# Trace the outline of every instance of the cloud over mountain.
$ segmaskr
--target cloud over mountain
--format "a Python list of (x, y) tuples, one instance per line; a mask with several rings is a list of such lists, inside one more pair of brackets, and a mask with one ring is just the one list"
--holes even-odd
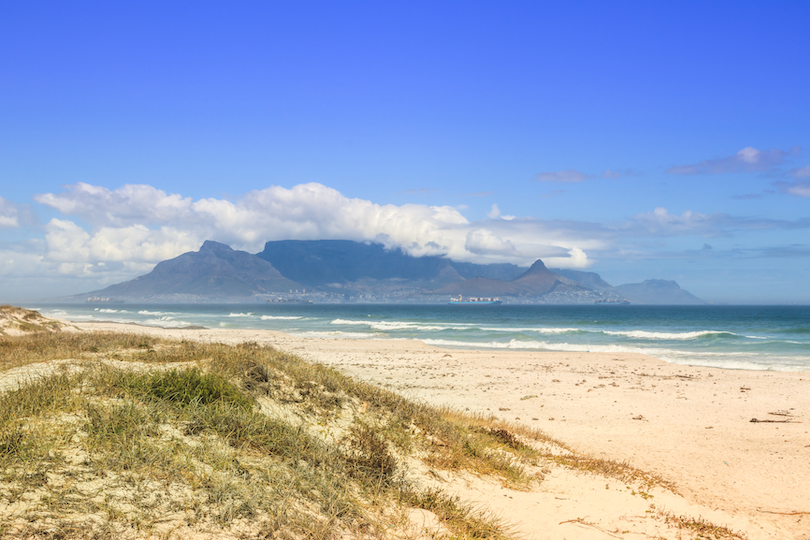
[[(609, 258), (622, 247), (652, 238), (663, 239), (692, 236), (731, 237), (743, 230), (798, 229), (810, 226), (807, 220), (791, 221), (737, 217), (722, 213), (707, 214), (686, 210), (678, 214), (659, 208), (611, 224), (505, 216), (494, 203), (485, 220), (469, 221), (458, 207), (417, 204), (379, 204), (363, 199), (346, 197), (339, 191), (315, 182), (287, 188), (275, 186), (253, 191), (235, 200), (211, 198), (198, 199), (170, 193), (145, 184), (123, 186), (113, 189), (81, 183), (65, 187), (63, 192), (38, 194), (34, 200), (62, 214), (35, 231), (40, 237), (0, 245), (0, 276), (57, 276), (94, 280), (99, 284), (121, 281), (150, 271), (155, 263), (198, 249), (205, 240), (212, 239), (252, 253), (259, 252), (266, 241), (334, 239), (381, 243), (414, 256), (431, 255), (445, 256), (459, 262), (530, 264), (539, 259), (556, 268), (587, 268), (594, 258)], [(25, 225), (37, 221), (28, 207), (0, 199), (0, 226), (25, 231)], [(804, 190), (805, 170), (799, 169), (791, 173), (796, 182), (783, 189)]]
[[(346, 197), (336, 190), (317, 183), (302, 184), (289, 188), (275, 186), (250, 192), (235, 201), (211, 198), (197, 200), (144, 185), (127, 185), (114, 189), (81, 183), (66, 187), (65, 192), (38, 194), (35, 200), (62, 213), (66, 218), (54, 218), (47, 224), (42, 261), (68, 273), (92, 276), (114, 267), (124, 271), (123, 265), (140, 269), (197, 248), (205, 239), (213, 239), (241, 249), (257, 253), (266, 241), (289, 239), (337, 239), (380, 242), (389, 247), (399, 247), (412, 256), (443, 255), (458, 261), (530, 263), (540, 257), (559, 267), (582, 267), (588, 265), (587, 250), (605, 248), (605, 239), (594, 238), (593, 227), (579, 228), (532, 219), (503, 218), (471, 222), (455, 207), (414, 204), (382, 205), (363, 199)], [(90, 224), (90, 228), (80, 227), (81, 222)]]

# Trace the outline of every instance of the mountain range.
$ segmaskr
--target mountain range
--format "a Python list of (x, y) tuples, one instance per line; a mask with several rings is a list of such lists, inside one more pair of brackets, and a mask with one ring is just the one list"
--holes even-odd
[(185, 253), (175, 258), (158, 263), (150, 273), (104, 289), (59, 300), (103, 302), (119, 301), (142, 302), (198, 302), (299, 301), (329, 302), (348, 301), (373, 302), (446, 302), (451, 297), (496, 297), (507, 303), (595, 303), (697, 304), (703, 302), (678, 286), (674, 281), (649, 280), (642, 283), (611, 286), (596, 273), (561, 269), (548, 269), (540, 259), (527, 269), (510, 264), (489, 264), (461, 263), (439, 256), (412, 257), (399, 249), (387, 249), (381, 244), (334, 240), (302, 241), (288, 240), (267, 242), (263, 251), (254, 255), (214, 241), (206, 241), (198, 251)]

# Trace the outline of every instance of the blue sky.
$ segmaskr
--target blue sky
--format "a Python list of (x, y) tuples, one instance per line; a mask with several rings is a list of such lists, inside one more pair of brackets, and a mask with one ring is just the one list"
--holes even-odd
[(88, 291), (148, 272), (157, 262), (197, 248), (207, 238), (257, 253), (267, 240), (333, 238), (381, 242), (417, 254), (437, 254), (468, 261), (528, 264), (541, 257), (549, 266), (589, 269), (616, 285), (652, 278), (671, 279), (708, 301), (733, 303), (810, 302), (810, 36), (810, 2), (238, 2), (5, 2), (0, 13), (0, 301), (21, 301)]

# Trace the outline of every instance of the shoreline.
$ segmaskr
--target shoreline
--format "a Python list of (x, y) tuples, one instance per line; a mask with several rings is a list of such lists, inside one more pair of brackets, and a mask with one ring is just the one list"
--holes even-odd
[(441, 348), (575, 352), (641, 353), (676, 364), (749, 370), (798, 372), (810, 370), (810, 338), (801, 322), (810, 316), (810, 306), (628, 306), (619, 310), (590, 305), (542, 306), (521, 306), (473, 312), (445, 306), (377, 305), (356, 304), (289, 307), (254, 305), (177, 305), (143, 306), (135, 304), (115, 309), (104, 309), (85, 306), (34, 306), (50, 317), (87, 322), (99, 321), (140, 324), (156, 327), (181, 329), (192, 326), (202, 326), (212, 329), (265, 329), (291, 333), (302, 338), (359, 339), (418, 339)]
[(171, 338), (229, 343), (255, 341), (337, 369), (427, 403), (500, 418), (537, 428), (577, 450), (600, 458), (626, 463), (674, 482), (685, 499), (731, 516), (732, 523), (718, 523), (747, 533), (750, 538), (807, 538), (799, 532), (810, 529), (810, 386), (810, 372), (749, 371), (677, 365), (636, 353), (592, 353), (443, 349), (414, 340), (397, 340), (301, 338), (271, 330), (203, 329), (167, 329), (120, 323), (70, 323), (80, 329), (134, 332)]

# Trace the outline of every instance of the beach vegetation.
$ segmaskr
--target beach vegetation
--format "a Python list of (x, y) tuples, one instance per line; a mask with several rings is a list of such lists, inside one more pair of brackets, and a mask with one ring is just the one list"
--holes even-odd
[(485, 430), (469, 429), (466, 435), (459, 419), (376, 387), (352, 380), (336, 371), (266, 347), (175, 342), (125, 334), (95, 333), (38, 334), (0, 337), (0, 348), (5, 354), (0, 373), (36, 362), (38, 377), (21, 379), (0, 394), (0, 525), (4, 536), (73, 538), (131, 536), (181, 537), (191, 531), (228, 531), (235, 535), (290, 538), (385, 537), (391, 527), (405, 527), (400, 519), (405, 508), (421, 508), (435, 513), (457, 538), (506, 538), (502, 525), (436, 490), (424, 490), (407, 476), (406, 456), (424, 455), (435, 468), (444, 463), (480, 474), (520, 475), (519, 458), (505, 459), (506, 445)]
[[(200, 534), (227, 534), (234, 537), (305, 539), (408, 537), (407, 510), (417, 508), (436, 514), (451, 538), (509, 539), (509, 527), (420, 478), (412, 464), (417, 463), (434, 476), (471, 475), (493, 479), (512, 489), (527, 489), (542, 481), (547, 466), (556, 465), (622, 479), (640, 487), (668, 485), (661, 479), (619, 463), (582, 456), (538, 430), (490, 417), (427, 405), (287, 353), (252, 343), (237, 345), (164, 340), (134, 333), (48, 332), (0, 336), (0, 476), (0, 536), (15, 538), (180, 538)], [(19, 376), (23, 367), (31, 366), (29, 376)]]

